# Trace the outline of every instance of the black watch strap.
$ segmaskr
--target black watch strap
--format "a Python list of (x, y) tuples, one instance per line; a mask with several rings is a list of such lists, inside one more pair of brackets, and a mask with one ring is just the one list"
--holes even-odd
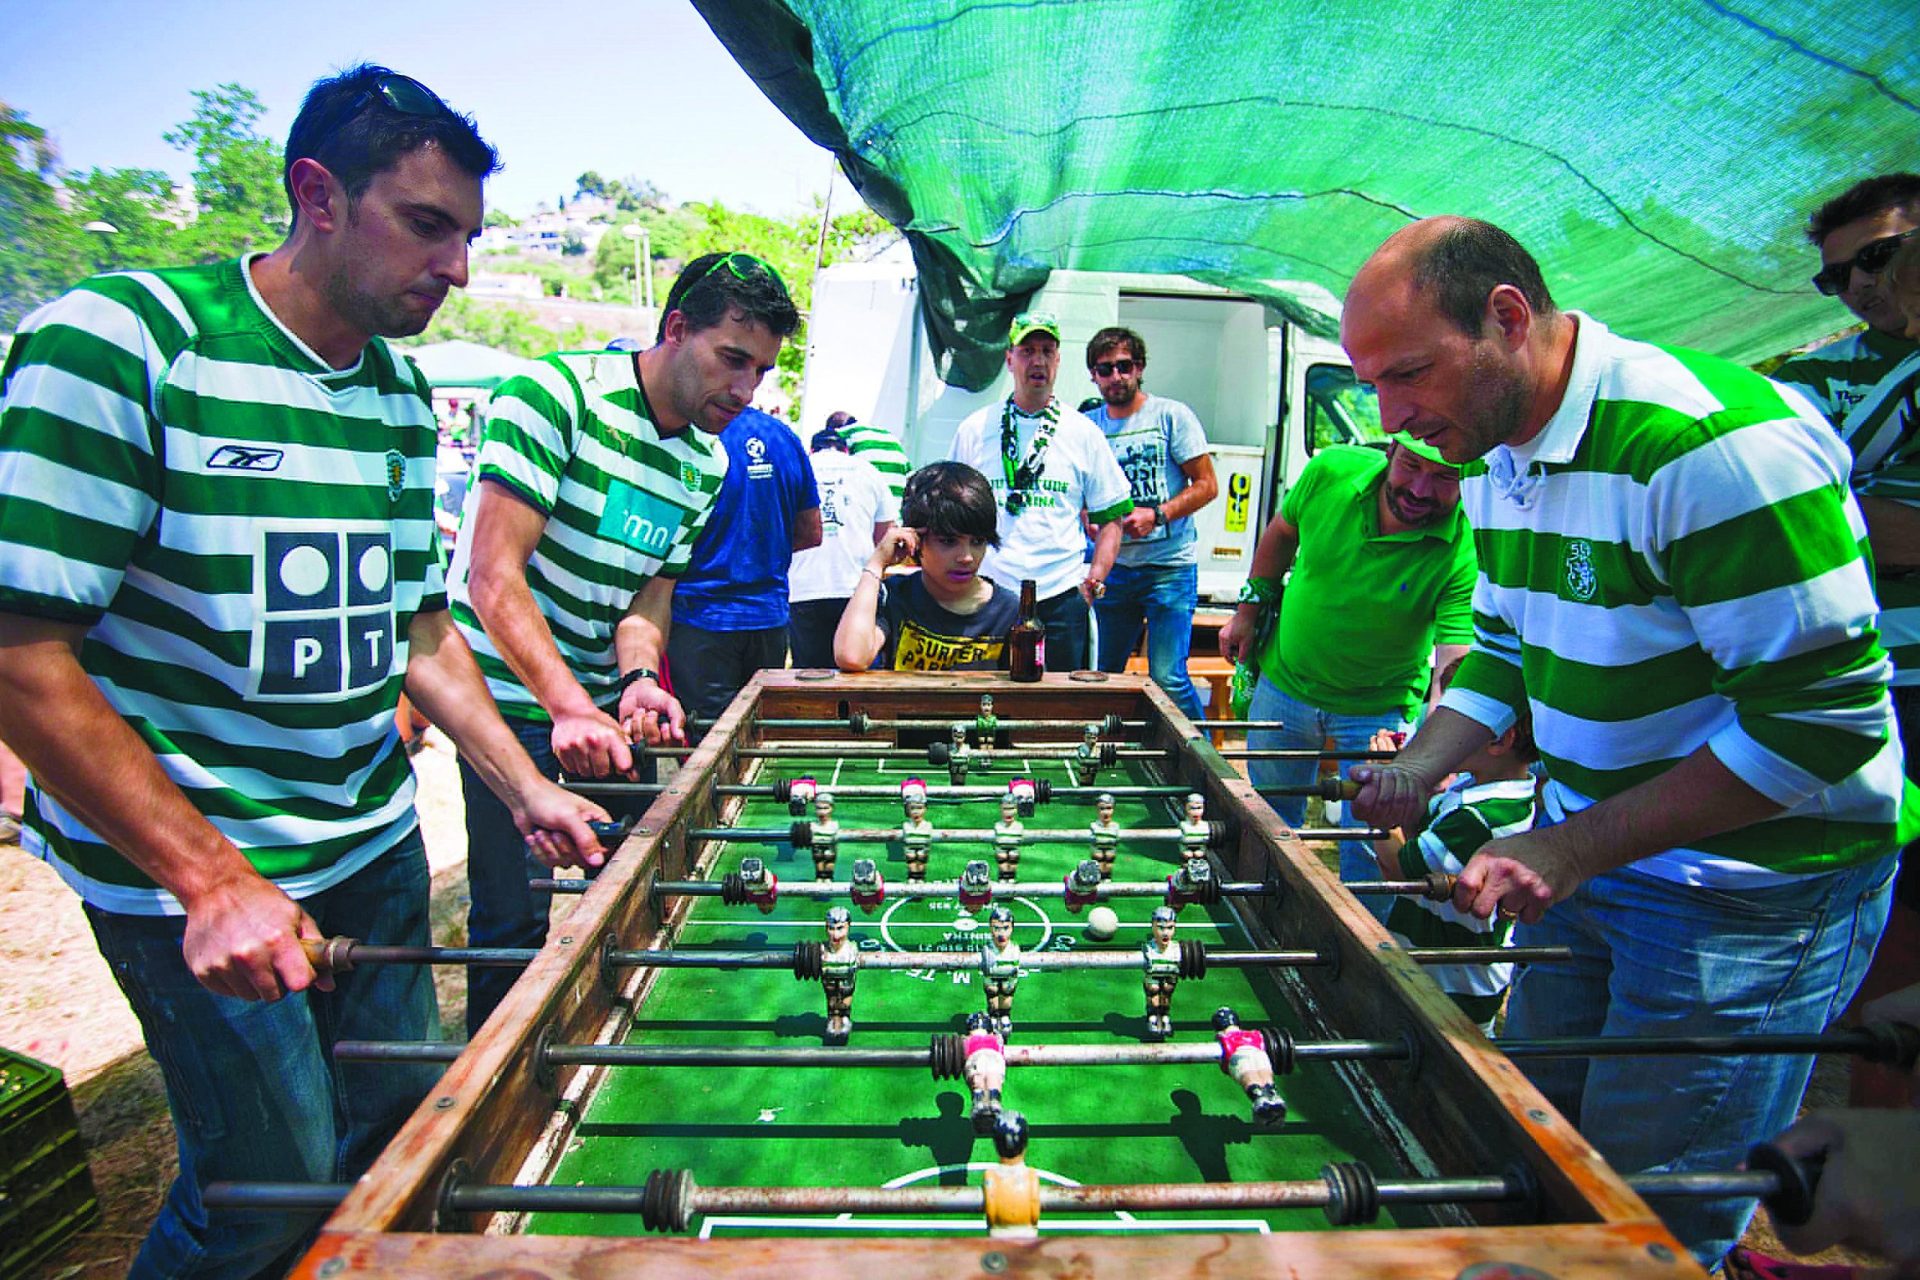
[(658, 672), (646, 667), (637, 667), (625, 673), (622, 677), (617, 688), (617, 692), (624, 692), (628, 687), (642, 679), (651, 679), (658, 683), (659, 677)]

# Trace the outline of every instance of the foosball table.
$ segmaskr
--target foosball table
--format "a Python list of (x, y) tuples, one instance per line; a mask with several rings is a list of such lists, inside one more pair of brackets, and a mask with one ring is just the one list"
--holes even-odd
[[(1214, 747), (1143, 677), (1078, 673), (1017, 685), (1001, 677), (787, 672), (759, 675), (663, 785), (582, 789), (650, 800), (601, 874), (558, 906), (548, 945), (532, 957), (446, 952), (444, 959), (525, 964), (524, 976), (470, 1045), (341, 1045), (343, 1057), (451, 1060), (441, 1080), (366, 1176), (341, 1193), (298, 1276), (655, 1276), (1212, 1275), (1671, 1277), (1703, 1275), (1642, 1196), (1788, 1192), (1791, 1170), (1622, 1179), (1421, 972), (1461, 953), (1416, 954), (1399, 946)], [(338, 967), (404, 958), (341, 942), (327, 959)], [(1381, 883), (1371, 892), (1436, 892), (1435, 885)]]

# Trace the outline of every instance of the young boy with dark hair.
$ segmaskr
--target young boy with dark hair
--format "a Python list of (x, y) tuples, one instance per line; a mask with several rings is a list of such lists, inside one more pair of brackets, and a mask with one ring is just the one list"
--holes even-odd
[[(985, 477), (969, 465), (942, 461), (922, 468), (911, 475), (904, 490), (900, 521), (873, 550), (833, 638), (835, 662), (844, 671), (860, 671), (875, 666), (904, 671), (995, 670), (1005, 668), (1006, 636), (1018, 613), (1017, 596), (978, 573), (986, 550), (998, 544), (996, 499)], [(886, 579), (885, 570), (893, 564), (916, 558), (921, 572)]]
[[(1422, 879), (1434, 870), (1457, 875), (1476, 851), (1489, 841), (1531, 829), (1536, 813), (1536, 783), (1530, 768), (1538, 758), (1528, 713), (1523, 709), (1514, 725), (1466, 759), (1448, 786), (1430, 800), (1425, 825), (1403, 841), (1394, 833), (1372, 845), (1385, 879)], [(1406, 895), (1395, 900), (1384, 923), (1403, 945), (1425, 947), (1508, 946), (1515, 921), (1501, 918), (1482, 920), (1445, 903)], [(1426, 972), (1482, 1030), (1491, 1035), (1494, 1019), (1513, 979), (1512, 963), (1426, 966)], [(1396, 736), (1384, 730), (1374, 736), (1374, 749), (1394, 749)], [(1439, 674), (1442, 689), (1450, 683), (1462, 660), (1456, 659)]]

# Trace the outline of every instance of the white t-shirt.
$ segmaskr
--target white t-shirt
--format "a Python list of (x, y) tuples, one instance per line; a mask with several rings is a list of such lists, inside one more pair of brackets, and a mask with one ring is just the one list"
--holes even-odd
[(791, 602), (850, 598), (863, 566), (874, 550), (873, 527), (878, 522), (897, 522), (899, 506), (883, 476), (869, 462), (829, 448), (810, 455), (819, 494), (824, 537), (820, 546), (794, 554), (788, 577)]
[[(1017, 516), (1006, 511), (1009, 478), (1001, 438), (1003, 404), (993, 404), (969, 416), (955, 432), (950, 458), (973, 466), (987, 478), (1000, 504), (998, 527), (1001, 545), (985, 557), (982, 572), (995, 582), (1017, 592), (1022, 579), (1035, 579), (1038, 597), (1045, 599), (1077, 586), (1085, 575), (1085, 541), (1079, 515), (1084, 508), (1097, 524), (1119, 517), (1131, 508), (1130, 486), (1102, 432), (1082, 414), (1062, 406), (1056, 431), (1042, 459), (1036, 486), (1024, 491), (1024, 505)], [(1024, 462), (1041, 419), (1013, 407), (1017, 459)]]

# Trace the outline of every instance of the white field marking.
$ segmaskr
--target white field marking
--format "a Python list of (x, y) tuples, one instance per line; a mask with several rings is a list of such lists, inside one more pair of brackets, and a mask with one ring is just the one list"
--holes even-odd
[(840, 775), (846, 759), (837, 757), (835, 759), (833, 772), (829, 783), (829, 787), (837, 787)]
[[(895, 951), (904, 952), (909, 950), (895, 942), (891, 936), (891, 920), (893, 913), (902, 906), (915, 901), (958, 901), (941, 899), (921, 900), (898, 898), (882, 914), (880, 921), (880, 940), (889, 948)], [(1043, 950), (1051, 940), (1055, 930), (1053, 921), (1044, 908), (1032, 900), (1024, 897), (1012, 899), (1037, 915), (1043, 928), (1043, 937), (1031, 948), (1036, 951)], [(951, 932), (972, 932), (957, 925), (961, 912), (952, 923), (931, 922), (936, 926)]]

